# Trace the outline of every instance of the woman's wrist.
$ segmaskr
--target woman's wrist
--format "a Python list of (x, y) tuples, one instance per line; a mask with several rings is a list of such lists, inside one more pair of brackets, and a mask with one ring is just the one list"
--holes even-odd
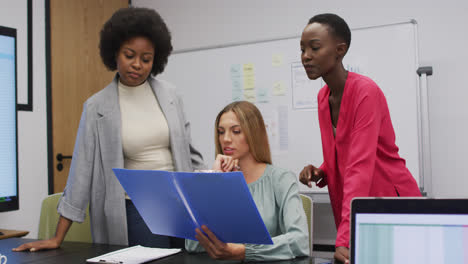
[(56, 236), (49, 239), (49, 240), (52, 244), (53, 242), (54, 247), (59, 248), (57, 247), (61, 247), (60, 246), (63, 241), (64, 240), (60, 238)]
[(236, 260), (243, 260), (245, 259), (245, 255), (246, 249), (244, 244), (230, 244), (233, 245), (233, 259)]
[(321, 181), (323, 180), (324, 176), (324, 172), (320, 169), (316, 169), (312, 174), (311, 180), (317, 184)]

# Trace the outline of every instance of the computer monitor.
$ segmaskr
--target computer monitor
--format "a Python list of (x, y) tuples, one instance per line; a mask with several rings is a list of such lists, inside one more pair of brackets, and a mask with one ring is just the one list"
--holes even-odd
[(0, 212), (15, 210), (19, 210), (18, 179), (17, 131), (17, 66), (16, 29), (0, 26)]
[(377, 263), (381, 264), (430, 263), (466, 263), (468, 248), (468, 199), (436, 199), (414, 198), (361, 198), (352, 200), (351, 209), (351, 264), (362, 264)]

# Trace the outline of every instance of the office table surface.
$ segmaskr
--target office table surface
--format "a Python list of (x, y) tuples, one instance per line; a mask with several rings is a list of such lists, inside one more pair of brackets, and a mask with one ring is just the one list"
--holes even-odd
[[(94, 244), (78, 242), (64, 242), (59, 249), (35, 252), (11, 252), (12, 249), (24, 243), (35, 241), (35, 239), (11, 238), (0, 240), (0, 254), (6, 255), (8, 259), (8, 264), (15, 263), (55, 264), (62, 263), (72, 264), (85, 263), (86, 259), (94, 257), (116, 250), (124, 248), (123, 246), (100, 244)], [(241, 263), (238, 261), (219, 261), (213, 260), (206, 254), (189, 254), (183, 250), (183, 252), (165, 258), (146, 263), (169, 264), (182, 264), (186, 263), (195, 264), (216, 263), (220, 264)], [(313, 264), (330, 263), (331, 259), (327, 261), (321, 258), (306, 258), (283, 261), (276, 261), (271, 263), (285, 264), (287, 263), (302, 264)], [(261, 262), (265, 264), (270, 262)]]

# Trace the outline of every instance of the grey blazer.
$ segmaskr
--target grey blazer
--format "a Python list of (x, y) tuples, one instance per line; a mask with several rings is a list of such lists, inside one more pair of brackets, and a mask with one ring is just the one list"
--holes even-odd
[[(117, 75), (109, 85), (88, 99), (84, 104), (76, 140), (67, 183), (62, 197), (57, 208), (59, 214), (75, 222), (84, 222), (87, 207), (89, 202), (91, 230), (94, 243), (128, 245), (127, 222), (126, 216), (124, 191), (114, 174), (111, 168), (123, 168), (124, 162), (121, 133), (121, 117), (118, 94), (118, 78)], [(173, 85), (150, 77), (148, 80), (154, 92), (168, 123), (170, 138), (170, 145), (174, 164), (177, 171), (191, 171), (204, 168), (202, 155), (191, 145), (190, 124), (186, 119), (181, 98), (177, 93)]]

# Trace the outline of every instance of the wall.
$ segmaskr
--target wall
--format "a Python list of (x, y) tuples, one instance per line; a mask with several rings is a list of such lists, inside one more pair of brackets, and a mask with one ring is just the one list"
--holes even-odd
[[(220, 0), (186, 1), (180, 0), (132, 0), (133, 6), (142, 6), (155, 8), (165, 20), (172, 33), (174, 49), (178, 50), (217, 45), (293, 36), (299, 36), (309, 18), (315, 14), (327, 12), (337, 13), (347, 21), (351, 28), (386, 24), (407, 21), (414, 18), (419, 24), (419, 56), (420, 66), (433, 66), (434, 75), (429, 78), (429, 114), (432, 154), (433, 196), (440, 197), (468, 197), (468, 179), (463, 165), (468, 163), (468, 112), (464, 104), (468, 94), (465, 78), (466, 62), (468, 58), (468, 37), (466, 33), (468, 2), (460, 0), (439, 1), (435, 0), (421, 0), (407, 1), (403, 0), (381, 1), (360, 0), (354, 1), (318, 1), (296, 0), (292, 1), (270, 0), (240, 0), (236, 1)], [(334, 239), (334, 225), (330, 207), (325, 204), (319, 204), (314, 211), (315, 243), (327, 243)]]
[(400, 0), (386, 1), (316, 1), (296, 0), (292, 1), (266, 0), (240, 0), (236, 1), (220, 0), (186, 1), (178, 0), (133, 0), (132, 5), (151, 7), (156, 9), (166, 21), (172, 33), (174, 49), (176, 50), (232, 43), (299, 35), (310, 17), (317, 13), (332, 12), (339, 14), (348, 22), (351, 28), (385, 24), (416, 19), (419, 25), (419, 57), (421, 66), (433, 66), (434, 75), (429, 78), (429, 102), (433, 181), (434, 195), (438, 197), (468, 197), (468, 180), (463, 166), (468, 160), (468, 123), (468, 111), (464, 105), (464, 101), (468, 96), (464, 72), (466, 69), (468, 38), (466, 33), (468, 2), (460, 0), (437, 1), (433, 0), (425, 1), (421, 0), (409, 1)]
[[(45, 25), (44, 0), (34, 0), (33, 3), (33, 81), (33, 111), (29, 112), (18, 111), (18, 117), (19, 185), (20, 210), (0, 213), (0, 228), (7, 229), (26, 230), (31, 231), (27, 237), (36, 239), (38, 229), (39, 217), (41, 202), (48, 192), (47, 160), (46, 111), (45, 33)], [(27, 13), (26, 4), (26, 0), (16, 1), (0, 0), (0, 24), (5, 26), (16, 27), (22, 30), (26, 30)], [(27, 76), (27, 69), (19, 66), (18, 76)], [(18, 32), (18, 36), (23, 38), (28, 35), (24, 32)], [(27, 97), (23, 96), (26, 100), (20, 103), (26, 103)], [(24, 90), (17, 93), (24, 93)], [(23, 98), (19, 94), (19, 99)]]

